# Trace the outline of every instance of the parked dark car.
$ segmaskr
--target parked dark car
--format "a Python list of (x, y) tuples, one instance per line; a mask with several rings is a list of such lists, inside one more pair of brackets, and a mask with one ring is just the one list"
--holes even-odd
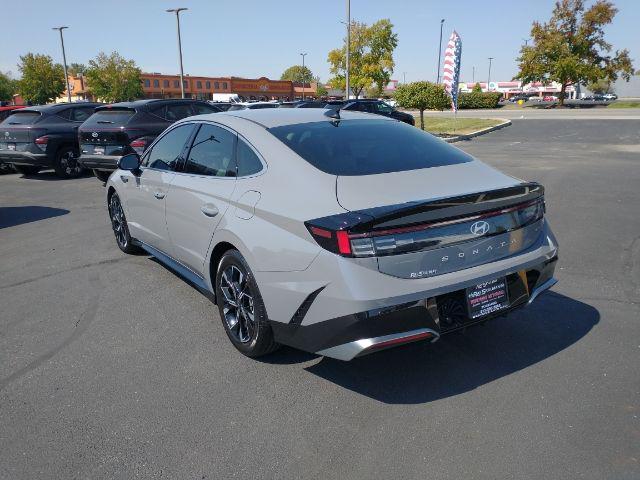
[(361, 111), (359, 112), (371, 113), (390, 117), (411, 125), (415, 125), (415, 120), (413, 116), (407, 113), (398, 111), (390, 105), (382, 101), (375, 99), (354, 99), (341, 102), (332, 101), (327, 103), (327, 106), (333, 108), (337, 106), (344, 110)]
[(518, 95), (513, 96), (508, 99), (509, 102), (516, 103), (521, 100), (525, 102), (529, 100), (530, 96), (531, 95), (525, 94), (516, 94)]
[(595, 94), (593, 95), (587, 96), (582, 98), (583, 101), (598, 101), (602, 102), (607, 100), (604, 95), (599, 94)]
[(77, 134), (79, 126), (93, 114), (95, 108), (102, 104), (82, 102), (84, 103), (65, 103), (28, 107), (14, 111), (0, 125), (0, 162), (9, 163), (21, 174), (34, 174), (45, 168), (54, 168), (57, 175), (62, 178), (71, 178), (79, 176), (82, 172), (82, 167), (78, 164), (79, 150)]
[(149, 144), (163, 131), (174, 122), (189, 116), (220, 112), (221, 108), (204, 101), (185, 99), (147, 99), (128, 102), (116, 103), (99, 107), (92, 116), (81, 125), (78, 132), (81, 154), (79, 162), (83, 167), (93, 170), (95, 176), (102, 181), (106, 181), (111, 173), (116, 169), (119, 158), (126, 154), (134, 152), (141, 155)]

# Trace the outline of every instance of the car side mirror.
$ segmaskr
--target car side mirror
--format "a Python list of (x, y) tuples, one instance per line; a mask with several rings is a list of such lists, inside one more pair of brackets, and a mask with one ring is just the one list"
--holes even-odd
[(118, 169), (134, 172), (138, 171), (140, 166), (141, 161), (140, 156), (136, 153), (130, 153), (121, 157), (118, 162)]

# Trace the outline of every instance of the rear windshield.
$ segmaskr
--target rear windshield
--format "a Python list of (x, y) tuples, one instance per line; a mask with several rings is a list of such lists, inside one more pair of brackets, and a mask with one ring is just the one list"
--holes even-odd
[(28, 111), (21, 111), (12, 114), (4, 120), (3, 124), (20, 125), (27, 125), (34, 124), (41, 116), (40, 112)]
[(126, 109), (110, 109), (106, 110), (100, 110), (94, 113), (85, 123), (85, 125), (121, 125), (126, 124), (135, 113), (135, 110)]
[(320, 170), (328, 174), (350, 176), (378, 174), (436, 167), (457, 164), (472, 161), (472, 157), (429, 134), (401, 122), (382, 120), (347, 120), (338, 122), (328, 121), (288, 125), (270, 128), (270, 132), (304, 159)]

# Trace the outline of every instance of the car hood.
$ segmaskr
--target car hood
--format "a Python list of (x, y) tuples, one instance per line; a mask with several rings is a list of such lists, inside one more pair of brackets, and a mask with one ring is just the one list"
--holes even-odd
[(502, 173), (475, 159), (474, 161), (447, 166), (372, 175), (356, 176), (338, 176), (336, 183), (336, 196), (341, 206), (349, 211), (362, 210), (382, 206), (395, 205), (410, 202), (434, 200), (510, 187), (520, 184), (520, 180)]

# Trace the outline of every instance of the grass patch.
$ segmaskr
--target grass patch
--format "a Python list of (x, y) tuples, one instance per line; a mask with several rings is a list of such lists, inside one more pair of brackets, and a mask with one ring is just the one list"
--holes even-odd
[[(455, 121), (451, 118), (434, 117), (425, 115), (425, 130), (433, 134), (440, 135), (452, 135), (469, 134), (479, 130), (495, 126), (503, 122), (502, 120), (478, 118), (459, 118)], [(416, 127), (420, 128), (420, 118), (418, 114), (415, 118)]]
[(607, 108), (640, 108), (640, 101), (616, 101), (607, 106)]

